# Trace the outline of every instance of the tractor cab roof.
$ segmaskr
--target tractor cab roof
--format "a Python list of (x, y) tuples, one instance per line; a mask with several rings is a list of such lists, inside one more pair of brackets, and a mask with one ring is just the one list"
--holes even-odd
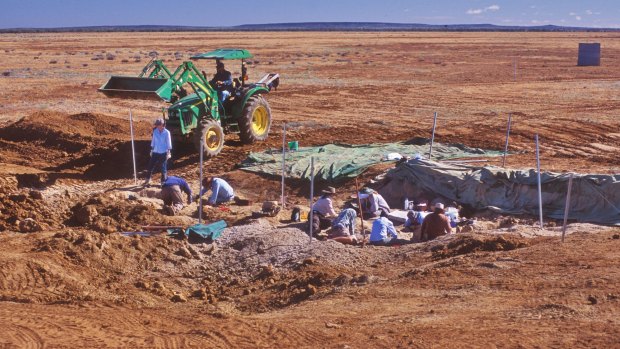
[(194, 55), (189, 58), (195, 60), (200, 59), (229, 60), (253, 58), (253, 57), (248, 50), (242, 49), (224, 48), (226, 49), (218, 49), (205, 53)]

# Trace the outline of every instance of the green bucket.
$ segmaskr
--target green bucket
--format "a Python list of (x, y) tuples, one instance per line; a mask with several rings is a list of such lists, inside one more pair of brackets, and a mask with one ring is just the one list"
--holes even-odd
[(288, 149), (292, 151), (297, 151), (299, 146), (298, 141), (291, 141), (289, 142), (288, 143)]

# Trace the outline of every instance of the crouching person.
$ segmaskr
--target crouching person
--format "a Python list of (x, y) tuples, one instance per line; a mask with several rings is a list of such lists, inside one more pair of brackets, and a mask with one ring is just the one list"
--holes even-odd
[(161, 194), (162, 199), (164, 202), (163, 212), (167, 215), (174, 216), (183, 208), (183, 203), (182, 192), (187, 193), (187, 204), (190, 204), (192, 199), (192, 192), (187, 182), (182, 178), (169, 175), (162, 185)]
[(399, 239), (397, 233), (393, 224), (387, 217), (383, 216), (374, 221), (372, 227), (369, 244), (376, 246), (382, 246), (401, 245), (408, 244), (410, 241), (403, 239)]
[(234, 198), (234, 192), (232, 187), (224, 180), (220, 178), (214, 177), (207, 177), (202, 180), (203, 188), (199, 195), (201, 196), (205, 194), (207, 191), (211, 190), (211, 195), (207, 201), (207, 204), (214, 206), (224, 203), (232, 201)]
[(313, 204), (312, 209), (313, 213), (312, 218), (312, 228), (313, 234), (319, 234), (322, 230), (327, 229), (332, 226), (332, 220), (336, 215), (331, 197), (335, 192), (335, 188), (329, 186), (328, 189), (322, 191), (322, 196)]
[(342, 211), (332, 222), (332, 227), (328, 235), (328, 239), (331, 239), (344, 244), (357, 244), (357, 239), (355, 235), (355, 228), (357, 215), (354, 209), (348, 208)]

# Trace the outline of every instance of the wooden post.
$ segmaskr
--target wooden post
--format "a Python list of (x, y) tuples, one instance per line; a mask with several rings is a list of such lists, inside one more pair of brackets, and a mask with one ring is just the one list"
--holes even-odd
[(361, 200), (359, 194), (358, 178), (357, 177), (355, 178), (356, 192), (358, 202), (358, 206), (360, 211), (361, 227), (362, 231), (362, 245), (360, 246), (364, 247), (365, 245), (366, 239), (366, 235), (364, 225), (363, 209), (361, 204)]
[(515, 57), (513, 57), (513, 62), (514, 72), (513, 74), (514, 76), (513, 79), (515, 83), (517, 80), (517, 58)]
[(567, 225), (567, 222), (570, 205), (571, 190), (572, 188), (573, 174), (571, 173), (569, 178), (567, 192), (564, 216), (561, 241), (564, 242)]
[(429, 160), (431, 160), (432, 154), (432, 150), (434, 141), (435, 133), (437, 118), (437, 112), (434, 113), (434, 118), (432, 131), (432, 135), (429, 152), (429, 157), (428, 155)]
[(542, 199), (541, 178), (540, 162), (539, 149), (539, 143), (538, 134), (535, 135), (536, 149), (537, 173), (538, 191), (539, 212), (540, 228), (543, 229), (543, 216)]
[(286, 154), (286, 121), (283, 125), (282, 147), (282, 168), (281, 189), (281, 203), (282, 209), (284, 209), (286, 200), (285, 199), (285, 174), (286, 168), (285, 164)]
[(199, 187), (199, 203), (198, 208), (199, 224), (202, 224), (203, 200), (203, 195), (201, 195), (203, 190), (203, 166), (204, 148), (204, 144), (205, 140), (203, 138), (200, 143), (199, 158), (199, 182), (200, 180)]
[(505, 146), (502, 163), (502, 167), (504, 167), (505, 169), (505, 164), (507, 152), (508, 150), (509, 138), (511, 126), (511, 121), (512, 113), (509, 113), (509, 115), (507, 129), (505, 144)]
[(133, 126), (133, 121), (131, 109), (129, 111), (130, 131), (131, 139), (132, 157), (134, 176), (134, 183), (136, 186), (138, 185), (137, 176), (136, 162), (135, 153), (134, 137)]
[(311, 159), (310, 178), (310, 190), (309, 205), (310, 209), (309, 218), (309, 231), (310, 243), (312, 243), (313, 235), (313, 224), (312, 226), (313, 218), (313, 212), (312, 205), (313, 207), (314, 185), (314, 158), (312, 155)]

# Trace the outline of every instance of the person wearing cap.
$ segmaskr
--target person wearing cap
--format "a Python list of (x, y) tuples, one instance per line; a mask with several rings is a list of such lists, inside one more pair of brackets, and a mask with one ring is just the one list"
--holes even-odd
[(192, 191), (187, 182), (182, 178), (174, 176), (168, 176), (162, 185), (161, 196), (164, 203), (163, 209), (165, 214), (172, 216), (176, 215), (183, 207), (183, 203), (182, 192), (185, 192), (187, 196), (187, 205), (191, 204), (192, 198)]
[(152, 134), (151, 149), (151, 154), (147, 170), (146, 177), (144, 184), (145, 186), (149, 184), (153, 172), (157, 166), (161, 166), (161, 182), (164, 183), (167, 177), (167, 161), (171, 156), (172, 145), (170, 132), (165, 127), (164, 120), (160, 118), (155, 120)]
[(414, 206), (414, 210), (409, 210), (407, 214), (407, 219), (404, 225), (406, 228), (410, 229), (413, 233), (411, 240), (411, 242), (421, 242), (421, 228), (425, 217), (430, 213), (425, 210), (427, 206), (425, 202), (419, 202)]
[(234, 200), (234, 191), (232, 187), (224, 180), (220, 178), (214, 177), (205, 177), (202, 182), (203, 188), (199, 195), (200, 196), (204, 195), (207, 191), (211, 190), (211, 195), (207, 201), (207, 204), (214, 206)]
[(313, 234), (318, 234), (321, 230), (326, 229), (330, 227), (332, 223), (332, 218), (336, 216), (335, 211), (333, 207), (333, 202), (331, 198), (335, 193), (336, 191), (334, 187), (328, 187), (327, 189), (322, 191), (322, 195), (312, 206), (313, 215), (312, 216), (312, 228)]
[(220, 103), (222, 103), (231, 95), (231, 91), (233, 86), (233, 81), (231, 73), (225, 69), (224, 63), (218, 60), (216, 64), (216, 73), (213, 78), (209, 81), (210, 85), (217, 90)]
[(433, 212), (427, 215), (424, 219), (421, 230), (422, 241), (432, 240), (440, 236), (448, 234), (452, 232), (452, 229), (448, 217), (444, 213), (444, 205), (441, 203), (436, 203)]
[(357, 238), (355, 235), (355, 228), (357, 215), (354, 209), (350, 208), (345, 208), (347, 209), (342, 210), (338, 216), (334, 219), (332, 223), (332, 227), (328, 235), (328, 239), (331, 239), (344, 244), (357, 244)]
[(391, 211), (389, 206), (381, 194), (374, 190), (366, 187), (360, 190), (359, 197), (361, 202), (362, 208), (363, 218), (365, 219), (378, 217), (383, 215), (386, 216)]
[(381, 216), (374, 221), (372, 226), (371, 233), (369, 239), (369, 244), (376, 246), (384, 246), (401, 245), (408, 244), (410, 241), (403, 239), (399, 239), (395, 228), (392, 222), (385, 216)]

